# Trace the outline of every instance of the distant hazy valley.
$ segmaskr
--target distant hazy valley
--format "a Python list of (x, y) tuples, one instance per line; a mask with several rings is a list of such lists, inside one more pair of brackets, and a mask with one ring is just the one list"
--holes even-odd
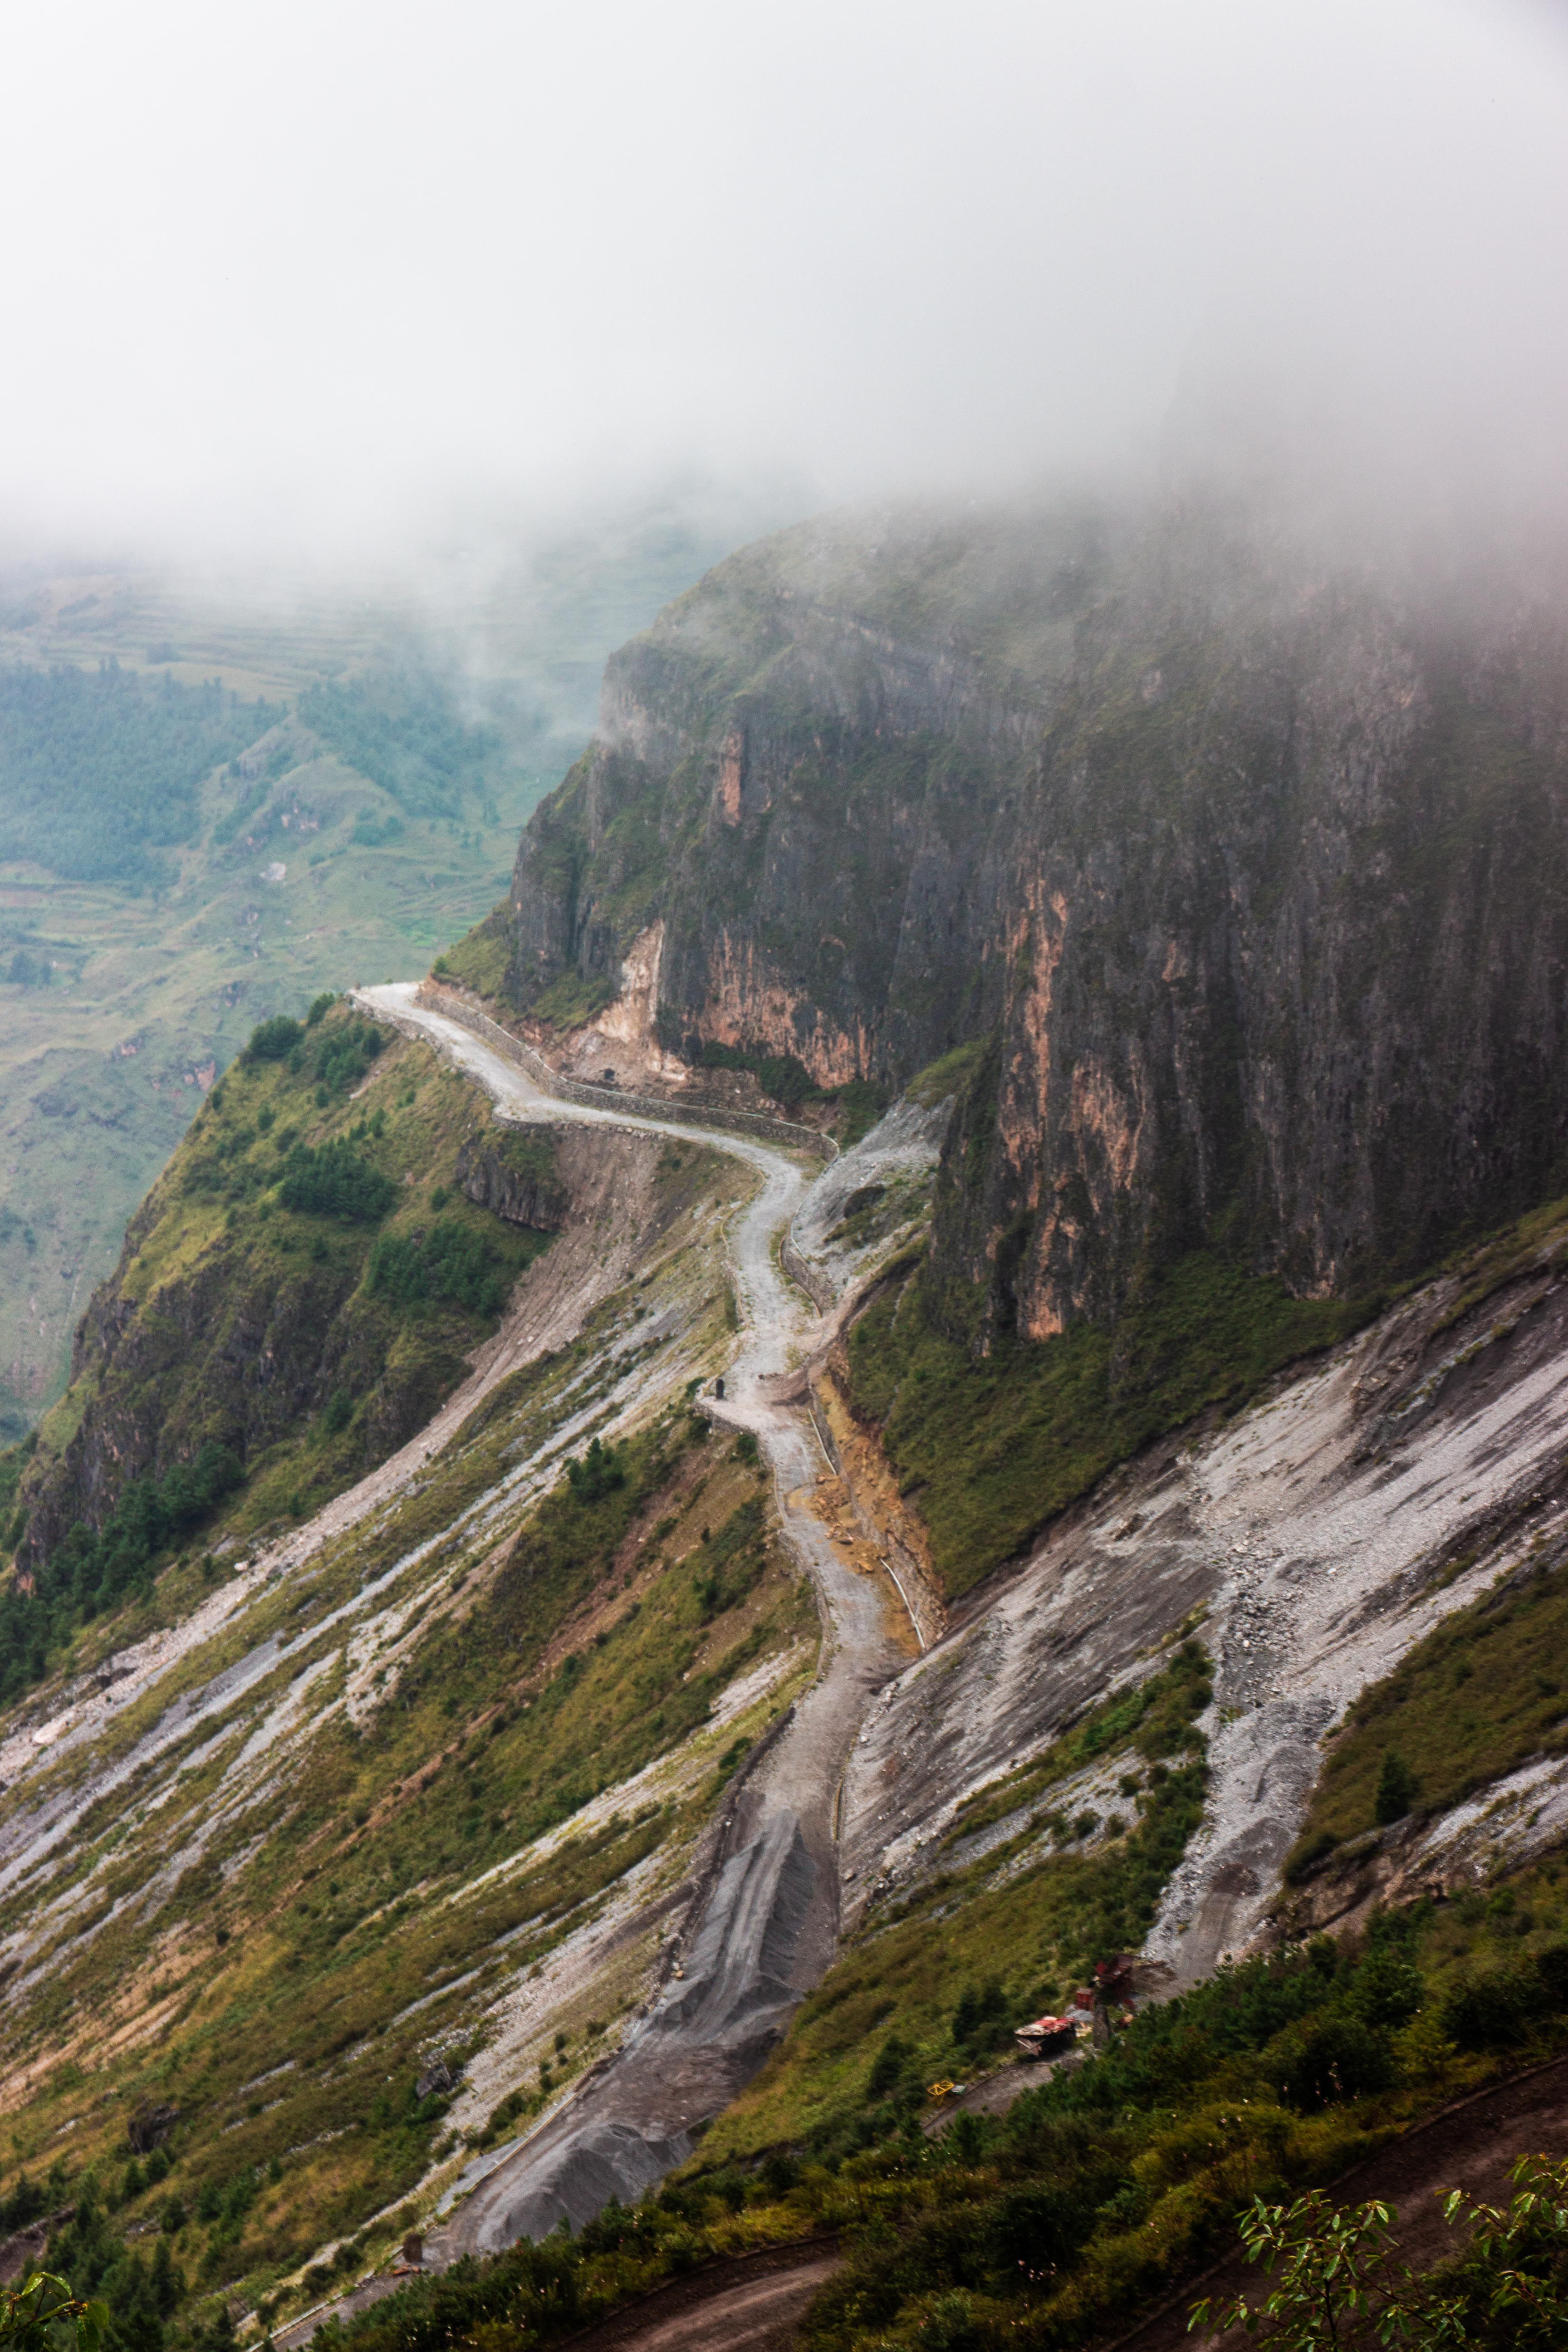
[[(5, 1009), (0, 1098), (0, 1432), (19, 1436), (63, 1385), (76, 1319), (116, 1255), (126, 1220), (210, 1086), (261, 1015), (306, 1004), (319, 990), (417, 968), (492, 907), (504, 886), (521, 819), (587, 738), (605, 652), (716, 554), (684, 522), (655, 516), (543, 555), (435, 613), (408, 601), (279, 586), (274, 595), (110, 572), (11, 576), (0, 593), (0, 654), (12, 681), (0, 727), (0, 987)], [(345, 676), (363, 681), (363, 708), (342, 703), (314, 730), (296, 717), (300, 698)], [(106, 662), (122, 673), (111, 692), (96, 683)], [(204, 689), (216, 680), (222, 709), (205, 709)]]

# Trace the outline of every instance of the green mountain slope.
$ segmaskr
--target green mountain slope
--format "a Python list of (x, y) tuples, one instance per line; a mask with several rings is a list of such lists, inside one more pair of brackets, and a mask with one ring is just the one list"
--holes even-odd
[(302, 1008), (320, 989), (416, 972), (502, 896), (521, 820), (580, 751), (592, 726), (605, 654), (723, 551), (723, 538), (660, 509), (585, 528), (423, 602), (411, 593), (293, 583), (241, 591), (149, 571), (15, 572), (0, 578), (0, 1440), (18, 1438), (63, 1388), (74, 1324), (118, 1253), (124, 1226), (212, 1082), (268, 1013)]
[[(172, 1550), (235, 1543), (298, 1520), (405, 1442), (458, 1383), (519, 1277), (567, 1213), (548, 1135), (521, 1139), (494, 1127), (483, 1099), (453, 1080), (429, 1051), (321, 1000), (305, 1027), (282, 1018), (265, 1026), (211, 1096), (131, 1225), (117, 1274), (95, 1296), (78, 1338), (72, 1388), (31, 1439), (8, 1532), (25, 1582), (0, 1594), (0, 1690), (15, 1695), (84, 1626), (132, 1601), (151, 1603), (161, 1559)], [(531, 1223), (506, 1221), (465, 1196), (521, 1155), (529, 1161)]]

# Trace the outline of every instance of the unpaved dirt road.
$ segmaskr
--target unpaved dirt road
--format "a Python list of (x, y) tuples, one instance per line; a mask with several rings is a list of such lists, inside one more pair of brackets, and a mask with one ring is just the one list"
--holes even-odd
[[(1568, 2145), (1568, 2059), (1561, 2059), (1484, 2089), (1434, 2116), (1342, 2177), (1330, 2192), (1338, 2203), (1385, 2200), (1397, 2210), (1396, 2235), (1401, 2253), (1415, 2269), (1426, 2269), (1445, 2257), (1456, 2242), (1442, 2219), (1440, 2199), (1456, 2187), (1479, 2200), (1506, 2206), (1513, 2189), (1510, 2168), (1520, 2153), (1562, 2153)], [(1190, 2306), (1204, 2295), (1221, 2301), (1244, 2292), (1256, 2300), (1267, 2290), (1262, 2274), (1237, 2254), (1195, 2279), (1131, 2333), (1117, 2340), (1110, 2352), (1205, 2352), (1248, 2341), (1239, 2331), (1225, 2337), (1187, 2333)]]
[(710, 1860), (702, 1901), (673, 1975), (615, 2056), (534, 2132), (468, 2168), (426, 2252), (433, 2265), (547, 2234), (563, 2215), (578, 2227), (614, 2195), (628, 2202), (690, 2153), (692, 2126), (717, 2114), (763, 2062), (797, 2001), (829, 1965), (838, 1931), (839, 1880), (833, 1819), (839, 1783), (872, 1693), (905, 1662), (896, 1636), (892, 1588), (847, 1566), (805, 1503), (825, 1465), (808, 1418), (774, 1396), (820, 1332), (818, 1311), (780, 1273), (775, 1248), (817, 1176), (782, 1150), (747, 1137), (550, 1098), (502, 1054), (445, 1014), (416, 1003), (410, 984), (361, 991), (366, 1008), (426, 1038), (486, 1091), (504, 1118), (557, 1127), (567, 1121), (701, 1141), (746, 1162), (761, 1179), (752, 1199), (732, 1218), (727, 1237), (743, 1329), (714, 1419), (754, 1433), (773, 1471), (784, 1538), (818, 1593), (826, 1635), (819, 1676), (736, 1793)]
[(573, 2338), (561, 2352), (781, 2352), (795, 2341), (799, 2324), (813, 2296), (838, 2264), (837, 2242), (815, 2240), (718, 2263), (688, 2278), (670, 2283)]

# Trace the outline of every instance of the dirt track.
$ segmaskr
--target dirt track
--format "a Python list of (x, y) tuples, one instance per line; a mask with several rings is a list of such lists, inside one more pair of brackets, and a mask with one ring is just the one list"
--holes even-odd
[[(1486, 2088), (1440, 2111), (1400, 2139), (1366, 2158), (1334, 2184), (1331, 2194), (1341, 2203), (1382, 2199), (1397, 2208), (1397, 2239), (1405, 2257), (1417, 2269), (1441, 2260), (1454, 2242), (1441, 2217), (1439, 2199), (1454, 2187), (1489, 2202), (1505, 2204), (1513, 2189), (1509, 2169), (1519, 2154), (1568, 2150), (1568, 2057)], [(1187, 2316), (1193, 2303), (1205, 2295), (1225, 2298), (1243, 2291), (1257, 2296), (1261, 2273), (1235, 2254), (1192, 2281), (1134, 2330), (1117, 2340), (1108, 2352), (1175, 2352), (1178, 2346), (1203, 2352), (1222, 2339), (1187, 2334)], [(1247, 2341), (1238, 2334), (1222, 2340), (1228, 2344)]]
[(810, 2300), (837, 2265), (839, 2256), (836, 2239), (816, 2239), (719, 2263), (661, 2288), (573, 2338), (561, 2352), (783, 2352), (794, 2340)]
[[(725, 2105), (760, 2064), (800, 1997), (829, 1964), (838, 1931), (839, 1874), (833, 1818), (835, 1797), (873, 1690), (903, 1663), (892, 1615), (892, 1589), (848, 1566), (805, 1504), (824, 1465), (805, 1414), (776, 1395), (821, 1330), (818, 1312), (782, 1275), (774, 1251), (816, 1178), (776, 1147), (720, 1130), (697, 1130), (704, 1142), (748, 1163), (762, 1180), (751, 1201), (731, 1221), (727, 1238), (742, 1316), (742, 1339), (713, 1418), (755, 1433), (773, 1470), (784, 1538), (816, 1587), (826, 1636), (818, 1679), (736, 1794), (712, 1854), (699, 1911), (680, 1953), (685, 1975), (670, 1981), (607, 2067), (524, 2138), (473, 2164), (427, 2243), (426, 2261), (439, 2264), (547, 2233), (563, 2215), (578, 2227), (614, 2195), (629, 2201), (690, 2153), (690, 2129)], [(660, 1134), (689, 1143), (694, 1129), (608, 1108), (570, 1105), (542, 1095), (507, 1057), (444, 1014), (416, 1003), (411, 987), (363, 991), (366, 1007), (429, 1039), (512, 1119)]]

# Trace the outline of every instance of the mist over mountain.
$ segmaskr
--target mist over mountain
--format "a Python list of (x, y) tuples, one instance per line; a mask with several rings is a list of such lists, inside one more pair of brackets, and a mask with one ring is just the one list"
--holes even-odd
[[(0, 448), (0, 2301), (66, 2280), (106, 2352), (701, 2352), (721, 2341), (816, 2352), (1176, 2352), (1196, 2295), (1243, 2287), (1238, 2215), (1320, 2245), (1336, 2206), (1389, 2210), (1405, 2338), (1500, 2345), (1568, 2326), (1568, 485), (1563, 469), (1568, 53), (1557, 12), (1521, 5), (886, 6), (636, 10), (100, 6), (12, 27), (0, 106), (9, 254)], [(1523, 2196), (1444, 2268), (1450, 2189), (1503, 2207)]]
[(261, 1017), (306, 1005), (321, 988), (421, 963), (494, 902), (511, 860), (520, 820), (590, 736), (605, 652), (724, 551), (755, 512), (714, 487), (678, 484), (617, 512), (597, 505), (558, 530), (518, 531), (506, 547), (451, 551), (419, 578), (331, 579), (259, 564), (254, 576), (184, 564), (15, 562), (0, 576), (0, 994), (6, 1008), (0, 1139), (0, 1430), (20, 1438), (64, 1385), (76, 1319), (120, 1251), (126, 1221), (209, 1089)]
[(1521, 1), (1399, 0), (1263, 12), (1238, 0), (1204, 0), (1179, 16), (1142, 0), (1099, 8), (811, 6), (743, 24), (697, 0), (655, 22), (621, 5), (560, 20), (474, 7), (437, 31), (417, 0), (396, 0), (367, 43), (357, 14), (242, 5), (217, 20), (183, 0), (163, 0), (148, 25), (96, 4), (68, 29), (40, 15), (20, 30), (2, 148), (8, 213), (30, 224), (11, 290), (12, 368), (0, 404), (0, 486), (13, 544), (201, 554), (234, 564), (416, 570), (456, 541), (492, 545), (603, 497), (620, 509), (671, 476), (799, 487), (794, 511), (867, 496), (978, 495), (1065, 473), (1147, 477), (1178, 387), (1216, 376), (1351, 435), (1420, 494), (1434, 467), (1561, 486), (1556, 424), (1563, 391), (1564, 37), (1556, 12)]

